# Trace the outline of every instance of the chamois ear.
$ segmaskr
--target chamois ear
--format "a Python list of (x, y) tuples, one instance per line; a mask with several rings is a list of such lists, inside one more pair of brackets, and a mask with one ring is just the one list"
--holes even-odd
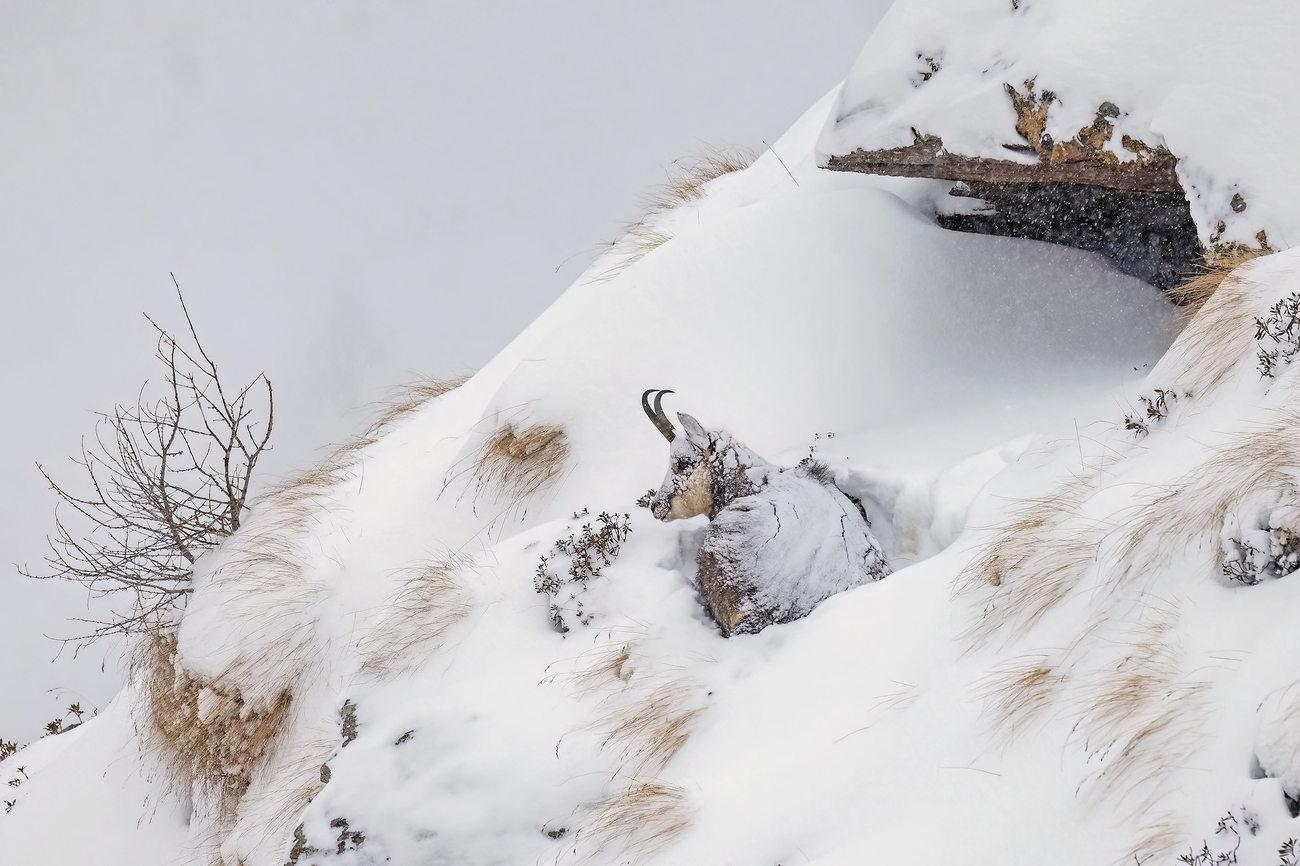
[(708, 435), (704, 429), (694, 417), (685, 413), (677, 413), (678, 419), (686, 433), (688, 441), (702, 449), (707, 450), (709, 443)]

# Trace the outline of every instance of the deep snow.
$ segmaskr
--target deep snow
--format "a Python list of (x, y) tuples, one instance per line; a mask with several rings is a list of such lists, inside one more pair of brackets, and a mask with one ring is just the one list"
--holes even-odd
[[(1223, 287), (1177, 337), (1174, 307), (1097, 256), (1029, 241), (945, 233), (926, 217), (944, 186), (819, 171), (818, 142), (842, 95), (831, 92), (749, 169), (712, 182), (705, 197), (655, 224), (672, 239), (633, 263), (616, 247), (489, 365), (311, 483), (262, 501), (243, 531), (203, 560), (174, 659), (215, 721), (237, 691), (246, 717), (269, 711), (284, 692), (293, 695), (274, 745), (254, 767), (248, 791), (229, 814), (210, 790), (167, 797), (125, 714), (148, 730), (139, 697), (129, 691), (101, 718), (0, 764), (6, 777), (25, 761), (41, 765), (0, 824), (0, 847), (14, 863), (42, 863), (52, 833), (70, 862), (377, 863), (659, 862), (804, 863), (1163, 863), (1188, 846), (1233, 847), (1215, 823), (1230, 811), (1241, 830), (1240, 861), (1262, 863), (1299, 828), (1282, 793), (1299, 794), (1294, 616), (1300, 585), (1287, 576), (1248, 587), (1222, 574), (1223, 540), (1260, 499), (1296, 490), (1300, 450), (1291, 445), (1296, 365), (1260, 377), (1254, 319), (1300, 286), (1300, 259), (1286, 252), (1256, 261)], [(726, 641), (705, 616), (688, 578), (701, 520), (660, 523), (632, 503), (663, 476), (667, 447), (637, 403), (650, 386), (674, 389), (668, 401), (784, 466), (811, 454), (831, 466), (843, 488), (863, 498), (895, 573), (822, 602), (806, 619)], [(591, 622), (560, 634), (533, 582), (539, 559), (589, 518), (582, 511), (630, 513), (632, 530), (617, 559), (581, 593)], [(504, 424), (561, 426), (567, 451), (555, 479), (524, 502), (482, 480), (479, 451)], [(66, 808), (71, 791), (93, 781), (121, 812), (94, 826)], [(1177, 392), (1167, 415), (1138, 437), (1124, 422), (1156, 388)], [(356, 712), (356, 738), (344, 743), (340, 711)]]

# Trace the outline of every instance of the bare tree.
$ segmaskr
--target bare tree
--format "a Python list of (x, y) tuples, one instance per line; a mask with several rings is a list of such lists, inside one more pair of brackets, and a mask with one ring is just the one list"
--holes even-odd
[[(148, 401), (143, 387), (134, 406), (119, 406), (99, 417), (93, 444), (82, 443), (80, 458), (72, 458), (84, 471), (85, 492), (80, 495), (55, 481), (42, 465), (37, 466), (59, 499), (58, 505), (75, 511), (75, 526), (68, 525), (56, 506), (56, 534), (50, 538), (45, 573), (20, 569), (25, 576), (80, 581), (96, 597), (128, 595), (131, 605), (108, 622), (90, 621), (95, 628), (81, 640), (151, 630), (166, 623), (173, 610), (183, 605), (190, 591), (195, 560), (239, 528), (256, 463), (269, 448), (274, 416), (272, 382), (262, 373), (234, 392), (224, 387), (217, 366), (202, 345), (173, 274), (192, 347), (188, 348), (146, 315), (157, 334), (157, 357), (165, 367), (163, 397)], [(254, 409), (265, 387), (265, 415)]]

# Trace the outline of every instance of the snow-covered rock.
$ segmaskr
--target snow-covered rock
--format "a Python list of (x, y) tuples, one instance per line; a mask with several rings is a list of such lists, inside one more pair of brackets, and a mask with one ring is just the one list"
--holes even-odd
[(1005, 88), (1009, 85), (1024, 93), (1026, 82), (1054, 95), (1045, 130), (1056, 142), (1071, 142), (1107, 102), (1118, 110), (1105, 149), (1121, 161), (1133, 163), (1139, 155), (1124, 145), (1125, 139), (1167, 149), (1179, 159), (1177, 171), (1203, 244), (1213, 241), (1255, 245), (1262, 229), (1274, 248), (1290, 248), (1300, 239), (1300, 168), (1290, 156), (1300, 131), (1300, 121), (1292, 107), (1300, 60), (1293, 43), (1300, 28), (1300, 8), (1287, 0), (1253, 0), (1231, 3), (1202, 0), (1132, 4), (1107, 0), (897, 0), (870, 38), (850, 73), (818, 147), (824, 156), (911, 145), (916, 134), (939, 136), (948, 151), (974, 157), (1032, 162), (1033, 156), (1013, 154), (1004, 145), (1024, 143), (1016, 131), (1017, 117)]

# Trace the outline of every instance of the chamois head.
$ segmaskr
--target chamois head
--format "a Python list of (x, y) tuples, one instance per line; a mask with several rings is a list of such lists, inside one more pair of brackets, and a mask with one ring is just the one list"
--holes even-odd
[[(712, 519), (716, 513), (738, 497), (751, 494), (762, 484), (766, 473), (761, 470), (768, 464), (724, 432), (705, 430), (696, 419), (685, 413), (676, 414), (686, 435), (679, 435), (661, 408), (662, 397), (673, 391), (650, 389), (642, 395), (642, 405), (646, 414), (670, 444), (670, 466), (661, 488), (651, 500), (651, 510), (656, 518), (666, 521), (689, 518), (702, 514)], [(753, 469), (758, 469), (762, 479), (750, 477)], [(652, 407), (649, 397), (653, 392), (655, 396)]]

